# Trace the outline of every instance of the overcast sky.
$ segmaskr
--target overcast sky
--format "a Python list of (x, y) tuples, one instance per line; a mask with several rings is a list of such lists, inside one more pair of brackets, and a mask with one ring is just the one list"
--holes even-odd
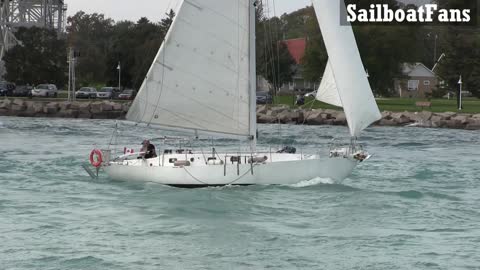
[[(120, 20), (129, 20), (136, 21), (142, 17), (146, 17), (153, 21), (159, 21), (170, 8), (176, 9), (180, 0), (137, 0), (133, 1), (129, 0), (97, 0), (93, 1), (79, 0), (65, 0), (65, 2), (68, 6), (68, 14), (72, 15), (81, 10), (90, 13), (96, 12), (105, 14), (108, 17), (112, 18), (117, 21)], [(279, 15), (284, 13), (293, 11), (311, 4), (311, 0), (275, 0), (276, 13)], [(273, 14), (273, 10), (269, 13)], [(274, 0), (270, 0), (271, 3)]]

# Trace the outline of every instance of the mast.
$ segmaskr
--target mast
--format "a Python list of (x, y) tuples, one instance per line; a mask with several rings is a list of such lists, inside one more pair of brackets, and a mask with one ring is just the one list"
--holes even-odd
[(251, 151), (256, 153), (257, 135), (257, 130), (256, 107), (256, 25), (256, 10), (257, 0), (249, 0), (250, 9), (249, 10), (249, 20), (250, 18), (249, 27), (249, 36), (250, 40), (249, 53), (249, 63), (250, 95), (250, 121), (249, 121), (251, 141), (250, 143)]

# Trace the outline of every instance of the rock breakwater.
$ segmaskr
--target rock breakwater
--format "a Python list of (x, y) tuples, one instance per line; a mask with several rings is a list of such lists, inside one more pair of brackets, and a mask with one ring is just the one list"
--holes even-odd
[(130, 103), (120, 103), (108, 101), (80, 102), (59, 102), (16, 99), (5, 99), (0, 102), (0, 115), (5, 116), (30, 117), (43, 117), (66, 118), (102, 119), (124, 119), (125, 115), (129, 108)]
[[(131, 103), (122, 103), (110, 101), (85, 101), (79, 102), (51, 101), (16, 99), (4, 99), (0, 101), (0, 116), (37, 117), (73, 118), (96, 119), (124, 119), (127, 112)], [(451, 112), (435, 113), (427, 111), (417, 112), (392, 112), (386, 111), (382, 113), (382, 119), (375, 123), (375, 125), (384, 126), (413, 126), (429, 128), (448, 128), (457, 129), (480, 130), (480, 114), (467, 114)], [(302, 109), (293, 109), (287, 106), (270, 106), (262, 105), (257, 107), (257, 119), (258, 123), (302, 124), (311, 125), (338, 125), (343, 126), (348, 124), (344, 112), (328, 109), (316, 109), (312, 110)]]

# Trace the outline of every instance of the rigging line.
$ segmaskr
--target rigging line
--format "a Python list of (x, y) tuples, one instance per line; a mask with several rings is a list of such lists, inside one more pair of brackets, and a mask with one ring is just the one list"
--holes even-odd
[[(240, 46), (238, 46), (238, 50), (237, 55), (238, 55), (237, 62), (237, 73), (236, 92), (236, 96), (239, 97), (240, 95), (240, 73), (241, 51)], [(236, 119), (240, 119), (240, 102), (237, 98), (237, 102), (234, 102), (234, 107), (232, 113), (232, 119), (235, 118), (235, 111), (237, 112)], [(240, 1), (237, 1), (237, 21), (240, 21)], [(241, 36), (240, 26), (237, 29), (237, 44), (240, 44)], [(237, 129), (239, 129), (239, 127), (240, 121), (237, 121)]]
[[(167, 37), (166, 35), (163, 39), (162, 43), (159, 50), (160, 50), (155, 57), (150, 69), (147, 74), (144, 81), (143, 82), (139, 92), (137, 95), (141, 97), (141, 93), (145, 92), (145, 101), (149, 101), (149, 94), (150, 92), (149, 87), (148, 80), (152, 77), (156, 67), (155, 68), (155, 63), (158, 57), (160, 57), (161, 49), (162, 51), (162, 45), (164, 50), (167, 45), (166, 42)], [(142, 119), (145, 119), (145, 116), (147, 112), (148, 106), (148, 102), (145, 102), (145, 105), (143, 109), (143, 114), (140, 112), (141, 108), (138, 108), (137, 117), (137, 123), (142, 121)], [(135, 106), (140, 106), (140, 100), (135, 99), (132, 108)], [(162, 79), (163, 81), (163, 76)], [(137, 104), (139, 105), (134, 105)]]
[(263, 47), (264, 52), (263, 59), (265, 67), (265, 75), (268, 79), (269, 73), (270, 75), (268, 61), (269, 59), (268, 54), (269, 56), (268, 47), (269, 39), (268, 39), (267, 18), (266, 13), (267, 15), (268, 4), (266, 0), (262, 0), (262, 13), (260, 14), (262, 26), (263, 26), (263, 35), (264, 33), (263, 42), (264, 42)]
[(275, 71), (271, 67), (272, 56), (271, 45), (273, 43), (273, 39), (271, 35), (271, 18), (269, 17), (270, 13), (270, 4), (269, 0), (265, 0), (266, 5), (265, 8), (265, 12), (264, 10), (266, 20), (265, 21), (265, 29), (267, 53), (267, 59), (266, 64), (270, 66), (271, 73), (273, 80), (274, 85), (275, 83)]
[[(165, 74), (165, 69), (168, 67), (162, 66), (162, 78), (160, 86), (160, 91), (158, 95), (157, 101), (157, 105), (155, 109), (152, 114), (152, 115), (148, 124), (149, 125), (151, 124), (154, 118), (159, 106), (160, 100), (162, 96), (164, 88)], [(167, 39), (170, 40), (170, 35), (175, 23), (176, 23), (176, 19), (178, 19), (178, 15), (174, 18), (164, 39), (164, 43), (165, 45), (163, 49), (163, 62), (165, 62), (167, 47), (168, 49)], [(184, 5), (181, 5), (179, 11), (178, 9), (178, 13), (180, 13), (183, 6)], [(158, 86), (157, 84), (156, 90), (158, 90)], [(145, 116), (145, 114), (142, 118), (142, 120)], [(148, 103), (147, 101), (146, 106), (146, 108)]]
[(267, 57), (268, 61), (266, 61), (266, 64), (271, 66), (270, 67), (272, 79), (272, 83), (275, 85), (277, 84), (276, 77), (277, 77), (275, 74), (276, 72), (274, 50), (274, 40), (272, 28), (272, 18), (270, 17), (269, 16), (271, 12), (270, 4), (269, 0), (265, 0), (266, 2), (266, 8), (265, 12), (266, 14), (266, 18), (268, 18), (265, 23), (266, 27), (266, 41), (267, 39), (266, 45), (268, 49), (267, 52), (268, 56)]
[[(194, 25), (190, 22), (182, 18), (178, 18), (178, 21), (182, 22), (186, 25), (187, 25), (191, 28), (197, 32), (201, 32), (202, 33), (206, 36), (209, 36), (214, 38), (219, 41), (226, 43), (229, 46), (235, 49), (236, 49), (236, 46), (227, 40), (220, 38), (215, 32), (207, 31), (203, 30), (205, 29), (201, 29), (195, 25)], [(241, 25), (238, 23), (234, 23), (236, 24), (232, 24), (241, 28)], [(247, 30), (242, 31), (245, 33), (246, 33), (250, 32)]]
[[(273, 87), (275, 87), (275, 94), (277, 93), (277, 89), (281, 88), (280, 83), (281, 78), (280, 73), (280, 46), (279, 41), (280, 43), (280, 37), (279, 32), (280, 28), (279, 24), (280, 22), (280, 18), (277, 19), (279, 20), (276, 20), (275, 32), (276, 38), (277, 58), (277, 85)], [(276, 11), (276, 5), (275, 0), (273, 0), (274, 18), (277, 18)]]
[[(160, 62), (156, 61), (155, 63), (164, 67), (169, 67), (166, 69), (176, 70), (189, 75), (208, 84), (217, 90), (219, 90), (227, 94), (228, 94), (232, 93), (226, 88), (200, 76), (191, 72), (188, 70), (174, 64), (168, 65), (164, 62)], [(240, 72), (237, 70), (233, 70), (229, 68), (225, 68), (230, 70), (232, 75), (237, 74)], [(245, 78), (240, 78), (243, 82), (247, 83), (249, 79)], [(212, 61), (221, 66), (226, 67), (226, 66), (215, 61)], [(213, 58), (205, 57), (208, 61), (209, 60)], [(153, 81), (160, 82), (153, 79), (151, 80)]]
[[(304, 141), (303, 139), (304, 144), (308, 142), (311, 139), (309, 138), (313, 138), (314, 134), (312, 134), (306, 137), (304, 137)], [(314, 99), (314, 100), (309, 103), (311, 103), (310, 107), (308, 111), (312, 111), (313, 107), (316, 102), (316, 99)], [(304, 113), (304, 118), (303, 122), (301, 126), (305, 126), (305, 125), (307, 118), (307, 116), (306, 118)], [(305, 134), (304, 132), (303, 134)]]
[[(237, 49), (241, 51), (241, 55), (246, 56), (248, 55), (248, 51), (244, 51), (240, 50), (243, 49), (237, 45), (233, 44), (232, 43), (231, 41), (221, 38), (215, 33), (198, 28), (197, 25), (194, 25), (190, 22), (184, 19), (178, 17), (178, 21), (185, 24), (182, 26), (185, 26), (189, 28), (194, 32), (199, 32), (204, 34), (204, 36), (207, 36), (220, 42), (222, 42), (229, 46), (229, 47), (234, 50), (238, 50)], [(242, 31), (248, 39), (248, 35), (249, 31)], [(171, 40), (175, 41), (174, 39)], [(185, 46), (185, 44), (182, 45)]]
[[(228, 186), (234, 184), (242, 179), (248, 174), (252, 172), (253, 174), (253, 168), (258, 166), (261, 164), (254, 164), (254, 165), (250, 167), (247, 171), (236, 179), (230, 182), (225, 184), (220, 184), (223, 185)], [(203, 181), (196, 177), (192, 174), (184, 167), (182, 167), (186, 173), (196, 181), (204, 185), (208, 185), (207, 186), (212, 185), (210, 184), (204, 181)], [(252, 161), (253, 163), (253, 160)]]
[[(205, 108), (217, 114), (218, 115), (222, 116), (231, 121), (236, 121), (228, 115), (221, 111), (216, 109), (213, 107), (203, 103), (187, 95), (182, 94), (179, 90), (176, 94), (177, 95), (189, 100), (190, 100), (204, 108)], [(150, 106), (158, 108), (165, 110), (168, 110), (162, 106), (160, 106), (160, 102), (159, 101), (156, 105), (152, 104), (149, 104)], [(164, 87), (172, 93), (174, 93), (173, 88), (169, 86), (164, 84)], [(194, 116), (185, 114), (186, 116), (194, 118)], [(180, 112), (176, 112), (176, 114), (183, 114)], [(244, 125), (242, 126), (246, 127), (249, 125)], [(214, 123), (219, 124), (215, 122), (210, 122), (210, 123)], [(148, 105), (148, 100), (147, 103)], [(156, 109), (155, 112), (157, 111)]]
[[(207, 6), (204, 6), (195, 2), (194, 0), (185, 0), (183, 1), (187, 3), (192, 6), (193, 6), (198, 9), (199, 7), (202, 9), (208, 10), (217, 15), (220, 17), (222, 17), (231, 23), (239, 25), (243, 30), (248, 32), (248, 29), (246, 29), (240, 25), (241, 24), (237, 21), (232, 20), (230, 17)], [(239, 3), (240, 4), (248, 1), (238, 1)], [(246, 6), (249, 8), (250, 6), (249, 2)]]
[[(209, 129), (203, 126), (197, 122), (190, 120), (192, 117), (188, 115), (177, 112), (173, 112), (167, 109), (162, 107), (158, 107), (158, 109), (166, 112), (171, 114), (172, 116), (180, 119), (183, 120), (188, 123), (192, 124), (192, 127), (184, 127), (187, 128), (195, 129), (195, 127), (200, 130), (208, 131)], [(226, 127), (224, 128), (230, 129), (230, 127), (228, 126), (223, 125), (217, 122), (202, 120), (205, 122), (209, 124), (215, 124), (221, 127)], [(221, 131), (217, 131), (211, 130), (210, 131), (212, 132), (219, 132)]]
[[(275, 17), (269, 19), (269, 27), (270, 28), (269, 33), (271, 40), (270, 44), (271, 54), (271, 64), (272, 76), (274, 84), (276, 85), (280, 82), (278, 82), (276, 74), (279, 74), (279, 70), (276, 69), (276, 68), (275, 48), (278, 43), (278, 38), (275, 34), (274, 25), (273, 27), (274, 22), (272, 21)], [(269, 14), (271, 11), (271, 5), (269, 2)]]

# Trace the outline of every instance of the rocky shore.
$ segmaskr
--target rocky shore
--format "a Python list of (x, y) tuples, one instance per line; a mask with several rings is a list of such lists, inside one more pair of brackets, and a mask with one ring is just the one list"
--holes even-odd
[[(40, 101), (17, 99), (4, 99), (0, 101), (0, 116), (37, 117), (72, 118), (97, 119), (124, 119), (131, 103), (119, 103), (110, 101), (76, 102), (62, 102)], [(429, 128), (448, 128), (457, 129), (480, 130), (480, 114), (463, 114), (451, 112), (439, 113), (434, 113), (426, 111), (418, 112), (390, 112), (386, 111), (382, 113), (382, 119), (374, 124), (381, 126), (415, 126)], [(257, 107), (257, 119), (259, 123), (305, 124), (308, 125), (346, 125), (347, 121), (344, 113), (340, 111), (317, 109), (313, 110), (299, 109), (292, 109), (287, 106), (281, 106), (271, 107), (263, 105)]]
[(34, 117), (72, 118), (97, 119), (123, 119), (125, 116), (129, 108), (129, 104), (125, 103), (119, 103), (108, 101), (82, 102), (59, 102), (37, 101), (18, 99), (5, 99), (0, 102), (0, 116)]
[[(433, 113), (428, 111), (416, 112), (392, 112), (386, 111), (382, 113), (382, 119), (374, 124), (380, 126), (413, 126), (429, 128), (446, 128), (457, 129), (480, 130), (480, 114), (463, 114), (451, 112), (439, 113)], [(259, 106), (257, 109), (257, 118), (259, 123), (274, 123), (320, 125), (347, 125), (346, 117), (344, 112), (326, 109), (304, 110), (306, 109), (291, 109), (287, 106), (270, 108), (266, 106)]]

